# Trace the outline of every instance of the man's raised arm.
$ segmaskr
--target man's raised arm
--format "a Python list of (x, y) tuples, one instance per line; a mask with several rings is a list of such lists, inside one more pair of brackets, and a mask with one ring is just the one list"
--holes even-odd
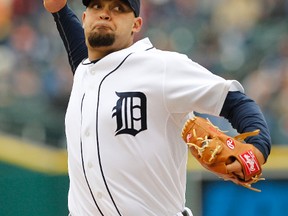
[(74, 74), (78, 65), (80, 64), (82, 60), (88, 57), (87, 48), (85, 43), (85, 39), (83, 30), (81, 22), (75, 14), (67, 4), (67, 0), (44, 0), (43, 2), (45, 9), (53, 15), (58, 30), (68, 55), (68, 59), (73, 73)]

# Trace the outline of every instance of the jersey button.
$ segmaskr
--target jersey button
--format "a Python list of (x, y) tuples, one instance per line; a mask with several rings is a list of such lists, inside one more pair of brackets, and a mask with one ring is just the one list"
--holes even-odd
[(90, 162), (88, 162), (88, 168), (92, 168), (93, 166), (94, 165)]
[(102, 198), (102, 194), (103, 193), (99, 192), (98, 191), (97, 196), (100, 200)]
[(90, 131), (87, 129), (85, 132), (85, 134), (87, 137), (90, 136)]

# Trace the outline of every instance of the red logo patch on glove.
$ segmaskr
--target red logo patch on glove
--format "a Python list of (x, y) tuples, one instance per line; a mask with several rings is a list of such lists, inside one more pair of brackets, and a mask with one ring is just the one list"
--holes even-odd
[(229, 138), (226, 140), (226, 144), (232, 151), (235, 147), (235, 143), (233, 139)]
[(258, 161), (255, 156), (253, 152), (250, 150), (240, 155), (239, 156), (243, 163), (245, 171), (248, 175), (253, 175), (260, 171), (260, 167)]

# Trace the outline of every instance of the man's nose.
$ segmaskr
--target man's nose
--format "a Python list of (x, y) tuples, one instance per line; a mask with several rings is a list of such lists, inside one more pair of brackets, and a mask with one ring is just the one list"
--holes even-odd
[(110, 14), (108, 10), (107, 9), (103, 9), (101, 12), (100, 17), (101, 19), (106, 20), (110, 20), (111, 16), (110, 18)]

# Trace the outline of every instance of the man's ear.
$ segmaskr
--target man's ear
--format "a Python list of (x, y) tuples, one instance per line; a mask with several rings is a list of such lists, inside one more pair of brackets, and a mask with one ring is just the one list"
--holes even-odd
[(143, 24), (143, 19), (140, 17), (136, 17), (133, 25), (132, 32), (135, 33), (140, 32), (141, 29)]
[(82, 18), (82, 26), (84, 29), (85, 23), (86, 13), (84, 12), (83, 11)]

